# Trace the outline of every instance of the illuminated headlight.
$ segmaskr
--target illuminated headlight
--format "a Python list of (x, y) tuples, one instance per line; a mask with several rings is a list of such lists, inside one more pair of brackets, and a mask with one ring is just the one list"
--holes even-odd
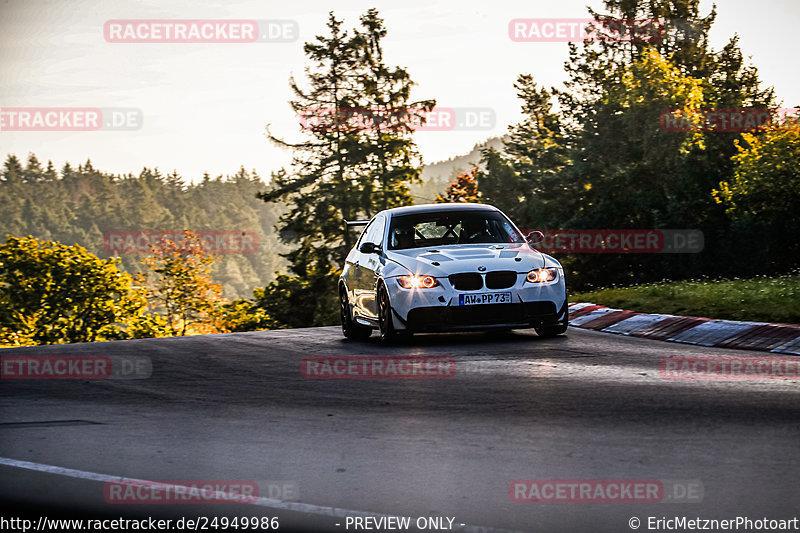
[(540, 283), (554, 281), (558, 278), (558, 269), (554, 267), (548, 268), (541, 268), (533, 270), (528, 273), (526, 277), (527, 281), (534, 283)]
[(405, 289), (423, 289), (436, 287), (440, 284), (434, 277), (427, 275), (408, 275), (404, 276), (399, 276), (397, 279), (400, 286)]

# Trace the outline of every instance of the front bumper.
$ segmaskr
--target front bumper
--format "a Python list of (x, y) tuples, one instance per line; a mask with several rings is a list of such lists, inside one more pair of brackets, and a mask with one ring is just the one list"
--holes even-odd
[[(393, 311), (395, 329), (420, 332), (450, 331), (484, 329), (499, 327), (523, 328), (557, 324), (566, 312), (566, 293), (563, 275), (560, 271), (559, 280), (549, 283), (533, 283), (525, 281), (525, 275), (520, 273), (517, 281), (512, 287), (496, 290), (458, 291), (445, 279), (439, 279), (441, 285), (428, 289), (402, 289), (394, 278), (385, 279)], [(497, 292), (511, 292), (512, 303), (472, 305), (459, 305), (459, 294), (492, 293)]]
[(416, 332), (452, 331), (457, 330), (482, 329), (489, 327), (508, 327), (523, 328), (554, 324), (558, 321), (557, 308), (553, 302), (545, 301), (504, 304), (489, 304), (469, 306), (421, 307), (410, 310), (406, 322), (406, 329)]

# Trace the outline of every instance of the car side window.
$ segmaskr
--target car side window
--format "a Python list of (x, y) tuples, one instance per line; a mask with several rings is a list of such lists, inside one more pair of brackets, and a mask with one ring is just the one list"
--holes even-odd
[(382, 216), (378, 216), (372, 220), (365, 230), (361, 239), (358, 244), (359, 248), (364, 243), (369, 242), (380, 245), (383, 237), (383, 231), (385, 227), (385, 218)]
[(383, 237), (385, 226), (385, 217), (379, 215), (375, 220), (364, 242), (371, 242), (377, 245), (381, 246), (383, 242)]
[(369, 234), (375, 223), (375, 219), (371, 220), (362, 232), (356, 244), (356, 248), (359, 248), (363, 242), (367, 242), (366, 239), (367, 235)]

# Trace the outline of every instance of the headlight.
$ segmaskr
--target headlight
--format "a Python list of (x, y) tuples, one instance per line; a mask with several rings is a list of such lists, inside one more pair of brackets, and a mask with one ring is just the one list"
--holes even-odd
[(541, 268), (533, 270), (528, 273), (526, 277), (527, 281), (534, 283), (540, 283), (554, 281), (558, 278), (558, 269), (554, 267), (548, 268)]
[(404, 276), (399, 276), (397, 279), (400, 286), (405, 289), (423, 289), (436, 287), (440, 284), (434, 277), (427, 275), (408, 275)]

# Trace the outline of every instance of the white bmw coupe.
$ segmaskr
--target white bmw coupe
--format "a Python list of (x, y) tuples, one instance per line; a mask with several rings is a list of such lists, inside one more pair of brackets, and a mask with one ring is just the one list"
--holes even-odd
[(483, 204), (457, 203), (422, 205), (390, 209), (380, 212), (369, 221), (347, 222), (351, 225), (367, 225), (348, 255), (339, 283), (342, 330), (347, 339), (366, 339), (376, 328), (385, 342), (417, 332), (432, 332), (534, 327), (538, 335), (549, 337), (564, 333), (568, 326), (567, 296), (563, 268), (555, 259), (534, 249), (515, 225), (497, 208)]

